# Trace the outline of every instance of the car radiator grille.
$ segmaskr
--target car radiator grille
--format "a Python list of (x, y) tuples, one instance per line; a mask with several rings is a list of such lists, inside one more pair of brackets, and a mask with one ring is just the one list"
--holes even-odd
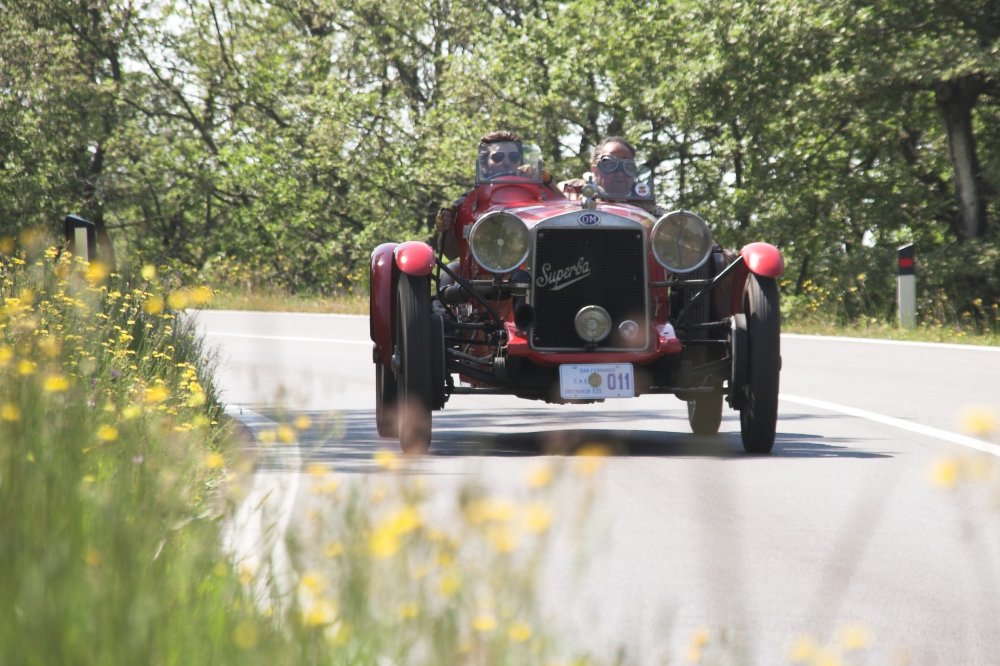
[[(648, 341), (645, 271), (646, 256), (642, 231), (635, 229), (567, 229), (554, 228), (537, 230), (534, 253), (533, 296), (535, 319), (531, 337), (532, 346), (537, 349), (583, 349), (584, 343), (575, 332), (574, 319), (580, 309), (588, 305), (597, 305), (608, 311), (612, 319), (612, 333), (597, 346), (601, 350), (646, 348)], [(639, 324), (638, 331), (632, 339), (626, 339), (619, 331), (619, 323), (630, 319)]]

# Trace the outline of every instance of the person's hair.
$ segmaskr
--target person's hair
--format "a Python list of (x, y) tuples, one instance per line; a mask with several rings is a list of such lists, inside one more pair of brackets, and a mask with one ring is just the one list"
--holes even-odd
[(505, 130), (497, 130), (486, 134), (481, 138), (478, 149), (479, 161), (484, 165), (489, 152), (488, 147), (491, 144), (505, 142), (511, 142), (516, 144), (518, 151), (523, 153), (522, 142), (518, 134), (514, 132)]
[(618, 143), (626, 147), (629, 151), (633, 159), (636, 157), (636, 149), (628, 140), (620, 136), (609, 136), (600, 141), (594, 148), (592, 155), (591, 165), (596, 166), (597, 160), (603, 149), (607, 146), (613, 143)]

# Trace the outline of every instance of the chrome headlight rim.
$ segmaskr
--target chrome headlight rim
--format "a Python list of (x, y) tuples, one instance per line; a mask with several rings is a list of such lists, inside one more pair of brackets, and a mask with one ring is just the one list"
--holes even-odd
[[(671, 273), (688, 273), (698, 269), (706, 262), (711, 255), (714, 244), (707, 222), (697, 214), (683, 209), (665, 214), (656, 222), (650, 235), (650, 244), (654, 257), (659, 265)], [(657, 239), (660, 234), (667, 234), (676, 238), (681, 235), (677, 233), (677, 226), (687, 226), (683, 236), (687, 238), (697, 236), (698, 246), (693, 251), (694, 259), (682, 262), (680, 256), (674, 257), (663, 257), (658, 250)]]
[[(574, 318), (574, 325), (577, 335), (585, 342), (589, 344), (596, 344), (602, 342), (610, 335), (612, 328), (612, 319), (610, 313), (602, 307), (597, 305), (586, 305), (579, 310)], [(597, 323), (596, 329), (589, 324)]]
[[(531, 247), (530, 232), (523, 220), (514, 214), (503, 211), (494, 211), (483, 216), (472, 226), (468, 239), (470, 250), (474, 259), (479, 266), (491, 273), (498, 274), (503, 274), (511, 272), (521, 266), (529, 256)], [(476, 238), (477, 233), (496, 223), (497, 220), (514, 221), (521, 226), (516, 236), (524, 245), (522, 252), (516, 249), (511, 255), (519, 257), (516, 262), (512, 261), (497, 263), (488, 259), (484, 260), (483, 248), (477, 248)]]

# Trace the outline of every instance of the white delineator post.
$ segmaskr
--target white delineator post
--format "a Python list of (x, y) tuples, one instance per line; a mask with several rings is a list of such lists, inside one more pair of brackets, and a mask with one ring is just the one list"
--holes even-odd
[(89, 262), (96, 258), (96, 232), (94, 223), (75, 215), (68, 215), (64, 220), (64, 226), (67, 249), (75, 256), (80, 257)]
[(912, 243), (898, 248), (897, 304), (900, 324), (907, 329), (916, 326), (916, 300), (915, 277), (915, 253), (914, 246)]

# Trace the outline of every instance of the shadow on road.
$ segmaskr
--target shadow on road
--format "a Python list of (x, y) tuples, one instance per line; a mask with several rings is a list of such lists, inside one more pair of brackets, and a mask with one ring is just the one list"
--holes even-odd
[[(859, 448), (859, 440), (792, 432), (780, 426), (796, 418), (779, 420), (779, 431), (772, 454), (768, 456), (752, 456), (744, 453), (739, 432), (739, 417), (735, 414), (725, 414), (721, 433), (710, 436), (695, 436), (687, 428), (686, 421), (665, 418), (663, 413), (649, 410), (561, 414), (542, 410), (506, 410), (499, 412), (461, 410), (435, 413), (433, 438), (430, 455), (434, 457), (525, 457), (547, 455), (573, 455), (592, 447), (599, 447), (614, 456), (643, 457), (700, 457), (734, 461), (773, 458), (887, 458), (892, 454)], [(380, 449), (398, 451), (397, 441), (377, 435), (373, 410), (347, 410), (340, 412), (279, 412), (257, 409), (258, 413), (277, 423), (291, 423), (303, 416), (308, 418), (309, 427), (298, 432), (298, 453), (301, 464), (320, 462), (334, 465), (341, 471), (375, 472), (373, 454)], [(633, 422), (668, 421), (662, 431), (639, 427), (625, 429), (598, 427), (611, 421)], [(263, 456), (258, 460), (261, 465), (287, 467), (288, 461), (281, 456)]]

